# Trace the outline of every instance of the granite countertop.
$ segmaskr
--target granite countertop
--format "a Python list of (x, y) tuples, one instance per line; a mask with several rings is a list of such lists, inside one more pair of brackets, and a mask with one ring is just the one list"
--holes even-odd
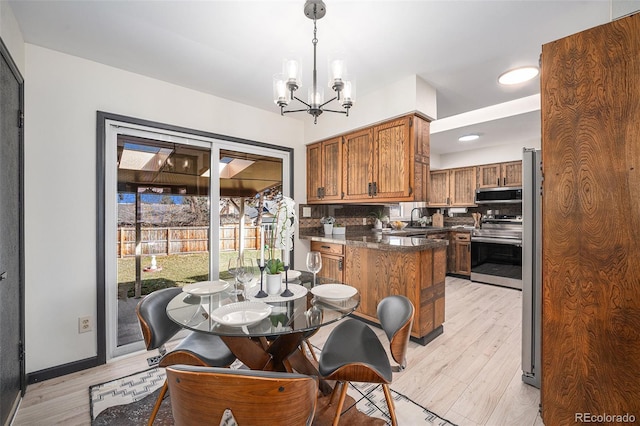
[[(328, 235), (318, 231), (307, 231), (303, 234), (299, 234), (299, 238), (307, 240), (341, 244), (360, 247), (392, 251), (418, 251), (431, 249), (441, 247), (448, 245), (448, 241), (443, 239), (432, 239), (421, 237), (409, 237), (408, 235), (417, 232), (422, 233), (422, 230), (413, 229), (406, 231), (386, 231), (384, 232), (371, 230), (359, 231), (349, 231), (347, 227), (347, 231), (345, 235)], [(443, 232), (445, 228), (432, 228), (428, 231), (437, 232)]]

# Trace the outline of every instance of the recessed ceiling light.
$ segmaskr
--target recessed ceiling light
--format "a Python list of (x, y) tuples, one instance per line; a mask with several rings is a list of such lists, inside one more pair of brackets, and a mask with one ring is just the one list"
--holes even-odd
[(480, 137), (478, 134), (470, 134), (466, 135), (460, 136), (458, 140), (461, 142), (468, 142), (476, 140)]
[(526, 66), (524, 67), (516, 68), (505, 72), (499, 76), (498, 81), (500, 84), (507, 85), (512, 85), (522, 83), (530, 80), (536, 77), (539, 73), (539, 68), (532, 66)]

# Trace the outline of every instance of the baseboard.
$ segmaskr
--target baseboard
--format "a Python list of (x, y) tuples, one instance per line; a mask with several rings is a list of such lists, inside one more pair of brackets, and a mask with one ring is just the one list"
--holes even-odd
[(102, 364), (97, 356), (95, 357), (89, 358), (41, 370), (27, 374), (27, 383), (31, 384), (80, 371), (97, 366)]

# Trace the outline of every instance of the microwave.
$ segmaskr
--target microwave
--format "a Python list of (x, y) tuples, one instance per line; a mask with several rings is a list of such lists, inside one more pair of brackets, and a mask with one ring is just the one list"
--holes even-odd
[(487, 204), (522, 203), (522, 187), (498, 187), (496, 188), (480, 188), (475, 191), (475, 204)]

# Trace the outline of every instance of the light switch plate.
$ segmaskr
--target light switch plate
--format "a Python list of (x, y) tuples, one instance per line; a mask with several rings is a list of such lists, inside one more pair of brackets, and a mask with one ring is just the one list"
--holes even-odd
[(305, 217), (311, 217), (311, 207), (303, 207), (302, 212), (302, 216)]

